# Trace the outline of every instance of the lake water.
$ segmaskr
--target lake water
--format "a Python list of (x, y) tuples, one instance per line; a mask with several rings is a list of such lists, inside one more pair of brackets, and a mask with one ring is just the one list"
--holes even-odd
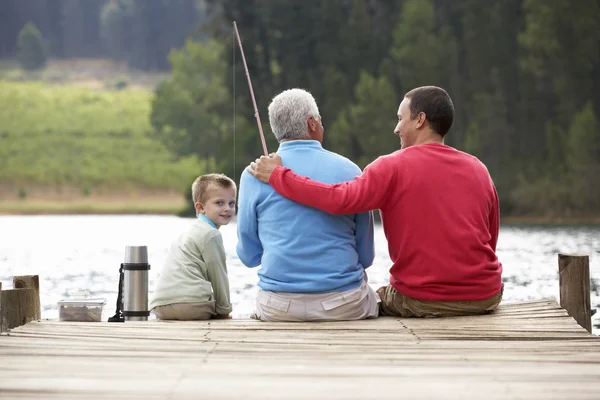
[[(118, 271), (126, 245), (147, 245), (149, 250), (150, 276), (150, 292), (154, 289), (156, 275), (160, 270), (171, 241), (194, 220), (169, 216), (0, 216), (0, 278), (4, 289), (12, 288), (12, 275), (40, 275), (42, 318), (58, 318), (57, 301), (68, 296), (71, 291), (88, 290), (92, 296), (107, 298), (103, 320), (114, 314), (118, 285)], [(558, 253), (578, 252), (590, 255), (592, 286), (592, 306), (600, 308), (600, 266), (600, 226), (548, 227), (503, 226), (499, 235), (498, 253), (504, 268), (503, 280), (505, 284), (504, 301), (511, 301), (550, 298), (558, 299)], [(221, 228), (226, 249), (234, 318), (248, 317), (253, 309), (253, 300), (256, 292), (257, 270), (246, 268), (240, 261), (235, 252), (236, 240), (236, 226), (233, 222)], [(381, 226), (377, 226), (375, 231), (376, 257), (373, 266), (369, 268), (369, 282), (375, 289), (387, 283), (390, 263), (386, 242)], [(600, 321), (598, 314), (594, 319), (595, 325)]]

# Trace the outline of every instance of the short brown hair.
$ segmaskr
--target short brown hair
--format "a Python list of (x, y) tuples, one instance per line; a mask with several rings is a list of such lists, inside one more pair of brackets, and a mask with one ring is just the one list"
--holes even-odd
[(413, 89), (407, 93), (404, 97), (410, 100), (410, 106), (411, 118), (413, 119), (421, 112), (425, 113), (427, 121), (434, 131), (443, 137), (447, 134), (454, 120), (454, 105), (448, 93), (442, 88), (434, 86), (424, 86)]
[(193, 183), (191, 188), (192, 192), (192, 199), (194, 203), (198, 202), (202, 203), (207, 200), (205, 198), (208, 188), (212, 185), (225, 189), (232, 188), (236, 191), (236, 185), (234, 181), (230, 178), (223, 174), (212, 173), (214, 174), (207, 174), (199, 176)]

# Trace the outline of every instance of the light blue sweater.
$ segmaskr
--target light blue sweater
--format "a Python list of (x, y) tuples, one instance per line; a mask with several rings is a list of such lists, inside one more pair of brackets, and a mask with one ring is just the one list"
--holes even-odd
[[(271, 186), (262, 183), (244, 170), (241, 179), (238, 203), (238, 216), (237, 220), (238, 236), (237, 253), (241, 261), (248, 267), (260, 266), (258, 286), (267, 291), (297, 293), (319, 293), (344, 291), (358, 287), (363, 280), (364, 269), (372, 264), (374, 257), (373, 217), (371, 213), (343, 215), (333, 215), (287, 200), (274, 191)], [(317, 140), (295, 140), (281, 143), (278, 152), (286, 166), (299, 174), (326, 183), (337, 183), (351, 180), (362, 172), (359, 167), (346, 158), (324, 149)]]

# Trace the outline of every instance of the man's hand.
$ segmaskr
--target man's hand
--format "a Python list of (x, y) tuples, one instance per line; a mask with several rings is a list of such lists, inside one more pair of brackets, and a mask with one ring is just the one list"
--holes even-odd
[(275, 168), (282, 165), (282, 161), (280, 156), (272, 152), (268, 157), (262, 155), (259, 160), (258, 158), (247, 167), (247, 171), (255, 177), (261, 181), (268, 184), (270, 176)]

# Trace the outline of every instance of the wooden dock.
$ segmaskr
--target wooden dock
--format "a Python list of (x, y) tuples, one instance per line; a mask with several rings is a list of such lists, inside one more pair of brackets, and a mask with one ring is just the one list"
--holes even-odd
[(600, 399), (600, 338), (591, 335), (552, 300), (501, 305), (492, 315), (438, 319), (411, 319), (384, 317), (375, 320), (331, 323), (265, 323), (252, 320), (181, 322), (71, 323), (45, 320), (26, 324), (0, 336), (0, 399), (346, 399)]

